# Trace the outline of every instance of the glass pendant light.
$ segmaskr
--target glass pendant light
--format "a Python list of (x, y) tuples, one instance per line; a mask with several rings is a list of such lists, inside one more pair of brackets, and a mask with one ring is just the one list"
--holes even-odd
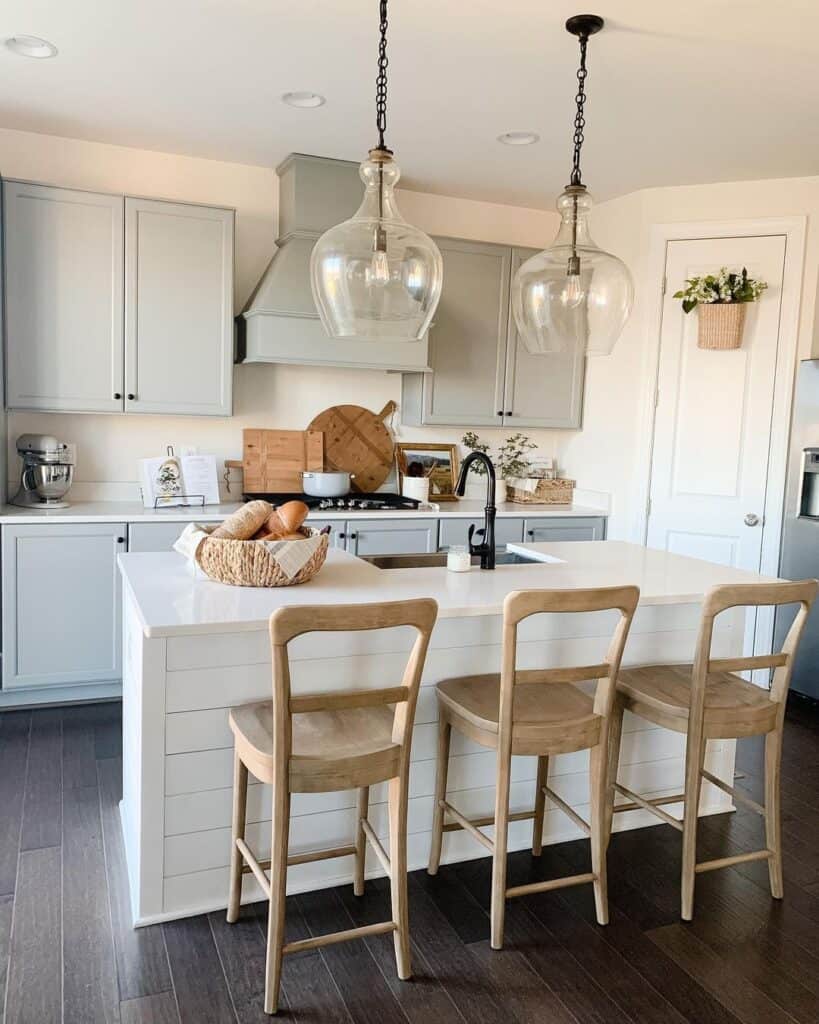
[(629, 316), (633, 299), (633, 284), (628, 268), (620, 259), (598, 247), (589, 234), (588, 221), (593, 201), (582, 181), (580, 160), (585, 124), (584, 117), (587, 45), (589, 37), (603, 29), (604, 19), (594, 15), (577, 15), (566, 22), (566, 30), (580, 39), (580, 60), (574, 129), (574, 154), (570, 183), (557, 200), (557, 209), (561, 216), (561, 225), (553, 244), (521, 265), (513, 280), (512, 299), (516, 323), (528, 351), (537, 354), (581, 349), (587, 354), (609, 354)]
[(378, 341), (419, 341), (426, 333), (440, 297), (443, 274), (442, 259), (436, 243), (422, 231), (406, 223), (398, 209), (393, 191), (401, 173), (386, 142), (387, 58), (386, 52), (387, 0), (380, 0), (380, 36), (376, 98), (377, 143), (359, 169), (365, 189), (362, 205), (352, 218), (328, 230), (318, 240), (311, 254), (311, 282), (314, 299), (324, 327), (331, 337)]

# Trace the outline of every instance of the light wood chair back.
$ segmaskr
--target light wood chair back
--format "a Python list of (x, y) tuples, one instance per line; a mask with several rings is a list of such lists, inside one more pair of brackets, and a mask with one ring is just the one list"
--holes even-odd
[[(639, 587), (634, 586), (572, 590), (532, 590), (512, 592), (504, 600), (502, 661), (500, 687), (499, 732), (499, 752), (507, 745), (511, 748), (515, 685), (572, 683), (593, 679), (598, 679), (593, 712), (605, 719), (610, 715), (615, 697), (617, 677), (625, 644), (640, 595)], [(604, 661), (598, 664), (519, 671), (516, 666), (518, 625), (525, 619), (539, 613), (577, 613), (611, 611), (620, 612)]]
[[(757, 583), (717, 586), (711, 589), (705, 597), (692, 672), (692, 689), (689, 716), (689, 731), (692, 724), (701, 729), (705, 710), (705, 697), (708, 677), (721, 672), (734, 673), (768, 668), (774, 670), (770, 694), (770, 702), (781, 705), (782, 715), (793, 669), (793, 661), (819, 584), (815, 579), (793, 582)], [(711, 652), (715, 619), (724, 611), (740, 607), (782, 606), (797, 603), (799, 608), (780, 651), (767, 655), (752, 655), (733, 658), (711, 658)]]
[[(437, 602), (432, 599), (416, 599), (402, 602), (327, 606), (293, 606), (278, 609), (271, 617), (269, 626), (272, 651), (274, 719), (277, 725), (273, 748), (282, 745), (276, 762), (283, 763), (289, 759), (292, 740), (292, 715), (305, 712), (330, 711), (395, 704), (392, 742), (403, 747), (408, 759), (409, 751), (405, 741), (413, 723), (421, 677), (431, 634), (437, 615)], [(302, 695), (292, 695), (288, 645), (299, 636), (315, 632), (370, 631), (404, 626), (414, 628), (417, 634), (399, 686), (316, 692)]]

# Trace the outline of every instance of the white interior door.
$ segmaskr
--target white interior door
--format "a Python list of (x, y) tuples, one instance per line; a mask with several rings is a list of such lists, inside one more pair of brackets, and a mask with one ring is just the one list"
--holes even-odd
[[(669, 240), (665, 266), (666, 285), (663, 309), (647, 535), (648, 546), (754, 571), (760, 571), (765, 522), (764, 518), (786, 243), (785, 235)], [(746, 266), (750, 275), (769, 283), (759, 302), (748, 306), (742, 347), (736, 350), (706, 350), (697, 348), (697, 312), (685, 315), (673, 294), (691, 276), (717, 272), (722, 265), (736, 271)]]

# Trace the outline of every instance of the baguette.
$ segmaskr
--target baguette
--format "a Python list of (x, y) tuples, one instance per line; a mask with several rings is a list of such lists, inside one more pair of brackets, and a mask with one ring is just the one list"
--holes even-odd
[(214, 529), (210, 536), (219, 539), (225, 539), (244, 540), (252, 538), (268, 519), (273, 510), (271, 505), (263, 500), (255, 500), (245, 504)]

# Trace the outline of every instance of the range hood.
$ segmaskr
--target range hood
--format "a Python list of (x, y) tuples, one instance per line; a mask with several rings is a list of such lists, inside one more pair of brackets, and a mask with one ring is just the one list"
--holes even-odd
[(276, 169), (279, 180), (279, 236), (276, 241), (277, 250), (238, 319), (238, 356), (240, 362), (270, 362), (411, 371), (427, 370), (427, 342), (378, 342), (349, 339), (336, 340), (328, 337), (318, 317), (310, 286), (310, 257), (315, 242), (326, 229), (352, 216), (361, 204), (363, 189), (356, 163), (301, 154), (292, 154)]

